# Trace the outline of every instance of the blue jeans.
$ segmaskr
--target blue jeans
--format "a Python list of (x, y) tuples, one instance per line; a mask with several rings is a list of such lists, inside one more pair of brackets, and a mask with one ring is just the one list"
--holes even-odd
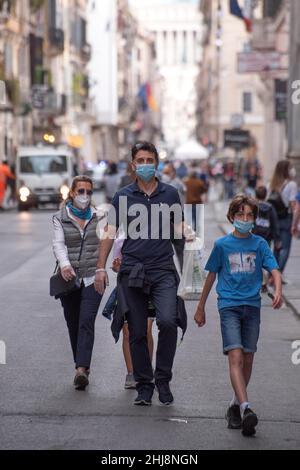
[(82, 286), (80, 289), (60, 299), (64, 310), (65, 319), (67, 323), (74, 360), (76, 368), (81, 367), (90, 368), (92, 353), (94, 342), (94, 334), (95, 322), (102, 296), (98, 293), (96, 291), (93, 284), (87, 287)]
[(257, 344), (259, 336), (260, 326), (260, 308), (243, 304), (242, 306), (235, 306), (223, 308), (219, 312), (220, 316), (223, 345), (223, 353), (227, 355), (230, 350), (237, 349), (241, 349), (246, 353), (255, 353), (257, 350)]
[(292, 239), (291, 229), (292, 225), (292, 215), (289, 216), (283, 219), (279, 219), (279, 223), (280, 237), (282, 245), (280, 250), (274, 249), (274, 254), (276, 259), (279, 266), (280, 271), (283, 272), (287, 263), (289, 256), (291, 247)]

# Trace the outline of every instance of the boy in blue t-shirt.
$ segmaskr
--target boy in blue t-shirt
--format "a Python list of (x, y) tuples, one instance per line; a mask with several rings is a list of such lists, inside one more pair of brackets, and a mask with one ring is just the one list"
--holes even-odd
[(194, 319), (200, 328), (206, 323), (205, 312), (205, 304), (215, 280), (218, 274), (217, 292), (224, 354), (228, 355), (231, 382), (234, 390), (234, 395), (226, 414), (229, 429), (242, 429), (243, 436), (255, 435), (255, 428), (258, 422), (257, 416), (251, 409), (248, 401), (247, 390), (252, 370), (254, 354), (257, 350), (260, 324), (260, 308), (261, 304), (260, 291), (262, 284), (262, 269), (265, 269), (271, 273), (274, 279), (275, 292), (273, 298), (273, 309), (279, 309), (282, 304), (282, 296), (281, 275), (276, 261), (266, 241), (262, 238), (251, 233), (258, 211), (256, 200), (243, 195), (238, 195), (232, 200), (228, 212), (227, 217), (234, 227), (234, 231), (228, 235), (217, 240), (204, 270), (209, 271), (197, 309)]

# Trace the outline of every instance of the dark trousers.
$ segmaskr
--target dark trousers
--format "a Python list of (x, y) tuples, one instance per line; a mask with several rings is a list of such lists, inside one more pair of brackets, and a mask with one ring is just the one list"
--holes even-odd
[(83, 367), (90, 368), (91, 359), (94, 342), (94, 332), (95, 322), (102, 296), (96, 292), (93, 284), (85, 288), (82, 284), (82, 288), (62, 298), (61, 300), (68, 329), (74, 360), (76, 368)]
[(287, 263), (290, 253), (292, 241), (291, 226), (292, 228), (292, 216), (290, 215), (283, 219), (279, 219), (279, 223), (280, 237), (282, 245), (280, 249), (274, 249), (274, 254), (278, 263), (280, 271), (283, 272)]
[[(156, 313), (156, 320), (159, 331), (156, 358), (155, 381), (157, 383), (171, 380), (173, 363), (176, 350), (177, 336), (177, 316), (176, 312), (177, 306), (177, 285), (175, 275), (172, 271), (152, 270), (148, 270), (147, 276), (151, 283), (151, 289), (150, 298), (154, 306)], [(148, 308), (149, 295), (145, 294), (142, 289), (138, 288), (128, 287), (128, 275), (123, 273), (120, 279), (129, 309), (126, 315), (128, 321), (130, 346), (135, 380), (140, 384), (149, 383), (153, 381), (153, 371), (147, 343), (147, 330)]]

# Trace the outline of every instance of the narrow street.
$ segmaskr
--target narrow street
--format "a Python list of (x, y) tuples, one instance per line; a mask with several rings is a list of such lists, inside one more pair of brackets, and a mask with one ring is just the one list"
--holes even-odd
[[(239, 431), (228, 431), (224, 418), (225, 410), (231, 397), (226, 358), (222, 355), (220, 331), (215, 294), (209, 299), (207, 311), (207, 326), (199, 331), (193, 320), (196, 302), (187, 302), (189, 325), (183, 342), (177, 349), (172, 386), (176, 404), (168, 408), (160, 406), (155, 395), (152, 408), (133, 407), (135, 391), (124, 391), (125, 368), (120, 342), (115, 346), (110, 330), (110, 324), (101, 314), (108, 292), (102, 302), (97, 320), (95, 345), (90, 386), (86, 392), (74, 391), (72, 383), (74, 374), (67, 330), (59, 302), (49, 297), (49, 278), (55, 264), (51, 248), (51, 211), (17, 213), (12, 211), (2, 214), (0, 227), (1, 247), (0, 284), (0, 340), (5, 341), (7, 352), (7, 365), (0, 365), (0, 449), (190, 449), (295, 449), (300, 447), (299, 377), (300, 367), (291, 363), (291, 343), (299, 337), (299, 320), (288, 307), (273, 312), (268, 296), (263, 301), (261, 337), (249, 396), (260, 420), (256, 438), (244, 438)], [(211, 247), (214, 239), (222, 235), (215, 219), (214, 207), (206, 206), (206, 254)], [(111, 274), (110, 290), (114, 285), (115, 275)]]

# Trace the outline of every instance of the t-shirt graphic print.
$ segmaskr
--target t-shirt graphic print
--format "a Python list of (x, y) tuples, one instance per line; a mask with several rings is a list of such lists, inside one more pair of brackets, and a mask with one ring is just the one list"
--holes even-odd
[(256, 257), (256, 253), (254, 252), (243, 252), (241, 253), (232, 253), (228, 255), (229, 260), (230, 270), (231, 274), (238, 273), (249, 273), (251, 274), (255, 272), (256, 264), (255, 265)]

